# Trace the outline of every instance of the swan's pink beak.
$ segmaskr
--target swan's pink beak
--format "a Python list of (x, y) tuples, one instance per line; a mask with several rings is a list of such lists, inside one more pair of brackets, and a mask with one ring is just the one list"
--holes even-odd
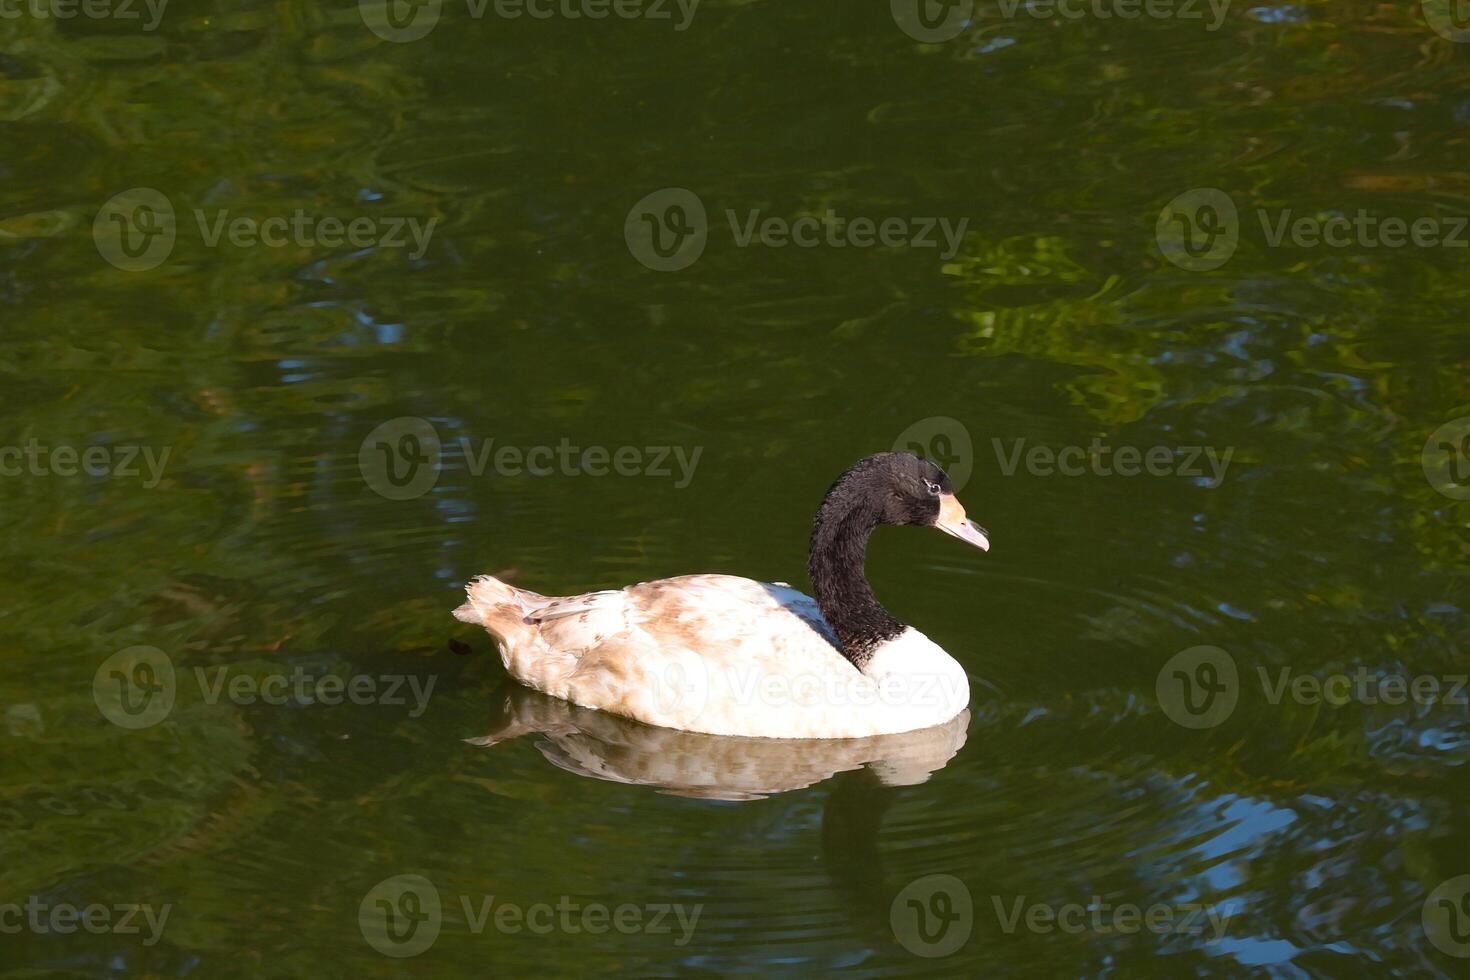
[(943, 494), (940, 499), (941, 503), (939, 516), (934, 526), (948, 534), (988, 552), (989, 548), (989, 541), (986, 530), (967, 518), (965, 510), (953, 494)]

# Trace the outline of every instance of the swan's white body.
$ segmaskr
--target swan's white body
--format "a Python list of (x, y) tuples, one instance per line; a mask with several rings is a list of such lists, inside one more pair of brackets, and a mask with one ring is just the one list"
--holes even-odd
[(485, 575), (467, 586), (468, 601), (454, 613), (462, 621), (481, 624), (498, 640), (506, 668), (517, 681), (548, 695), (657, 726), (711, 734), (779, 738), (857, 738), (913, 731), (947, 723), (968, 706), (969, 690), (965, 669), (933, 642), (913, 628), (874, 649), (861, 671), (843, 656), (815, 601), (790, 587), (723, 575), (691, 575), (570, 597), (547, 597), (511, 586)]

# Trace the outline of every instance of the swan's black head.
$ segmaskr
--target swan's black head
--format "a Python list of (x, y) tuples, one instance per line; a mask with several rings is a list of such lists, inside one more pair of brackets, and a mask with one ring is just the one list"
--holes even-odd
[(879, 645), (900, 635), (905, 627), (876, 601), (863, 574), (867, 538), (878, 524), (932, 526), (987, 551), (990, 544), (985, 530), (967, 519), (947, 475), (936, 465), (911, 454), (890, 452), (869, 456), (850, 467), (831, 485), (814, 521), (808, 569), (820, 611), (837, 636), (842, 653), (861, 670)]
[(889, 452), (868, 456), (852, 466), (834, 482), (818, 515), (819, 526), (825, 511), (864, 511), (870, 513), (876, 523), (935, 527), (987, 551), (989, 546), (987, 531), (966, 518), (964, 509), (956, 499), (949, 476), (934, 463), (909, 453)]

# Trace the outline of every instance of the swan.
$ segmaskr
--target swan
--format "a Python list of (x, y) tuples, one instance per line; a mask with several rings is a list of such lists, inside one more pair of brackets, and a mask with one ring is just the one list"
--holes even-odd
[(544, 694), (655, 726), (705, 734), (790, 739), (865, 738), (944, 725), (968, 707), (969, 687), (965, 669), (923, 633), (900, 622), (878, 602), (864, 576), (865, 545), (879, 524), (931, 526), (988, 552), (988, 532), (968, 518), (942, 468), (909, 453), (889, 452), (863, 458), (840, 475), (827, 492), (815, 516), (807, 564), (815, 600), (788, 586), (721, 574), (688, 575), (573, 596), (546, 596), (482, 575), (466, 584), (467, 601), (453, 613), (460, 621), (483, 626), (497, 642), (509, 676)]

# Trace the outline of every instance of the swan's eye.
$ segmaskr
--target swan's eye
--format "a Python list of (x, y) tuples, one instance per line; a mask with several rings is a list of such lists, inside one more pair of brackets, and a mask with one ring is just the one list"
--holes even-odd
[(925, 484), (928, 490), (931, 495), (938, 495), (941, 489), (940, 485), (929, 481), (925, 480)]

